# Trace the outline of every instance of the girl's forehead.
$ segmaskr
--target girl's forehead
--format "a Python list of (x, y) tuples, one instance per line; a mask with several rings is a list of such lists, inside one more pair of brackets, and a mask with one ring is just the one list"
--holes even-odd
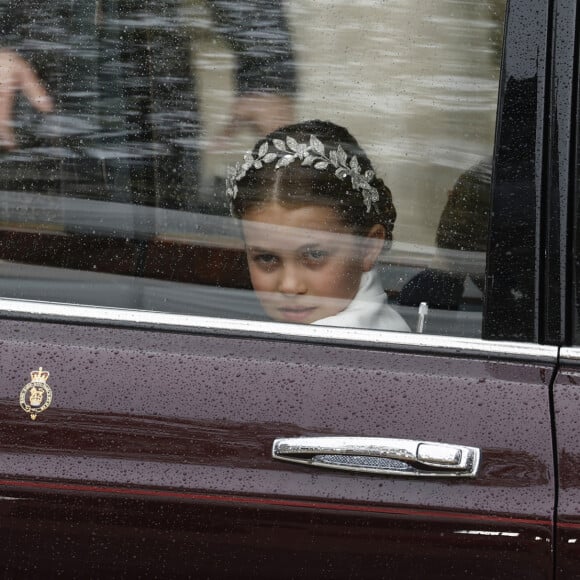
[(285, 207), (275, 202), (271, 202), (252, 209), (246, 213), (242, 222), (245, 240), (248, 246), (267, 247), (279, 247), (285, 249), (295, 248), (307, 244), (331, 244), (335, 245), (352, 244), (355, 239), (350, 228), (343, 223), (332, 209), (324, 206), (309, 206)]
[(279, 226), (343, 233), (350, 230), (331, 207), (320, 205), (299, 205), (293, 206), (283, 205), (275, 201), (270, 201), (250, 208), (244, 215), (244, 222), (254, 222)]

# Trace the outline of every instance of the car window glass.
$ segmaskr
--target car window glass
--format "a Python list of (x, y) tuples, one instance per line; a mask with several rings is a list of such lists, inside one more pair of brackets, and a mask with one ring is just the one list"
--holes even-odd
[[(580, 142), (577, 138), (576, 143), (576, 183), (574, 201), (574, 254), (573, 252), (574, 260), (573, 270), (574, 282), (574, 294), (573, 298), (575, 306), (573, 312), (574, 344), (580, 344), (580, 285), (578, 281), (580, 278)], [(576, 106), (580, 107), (580, 101), (578, 101)], [(578, 125), (576, 129), (578, 134)]]
[[(395, 330), (478, 337), (481, 332), (492, 154), (505, 1), (501, 0), (367, 2), (363, 3), (265, 0), (94, 0), (46, 2), (31, 0), (25, 4), (7, 1), (0, 4), (3, 34), (0, 47), (0, 296), (230, 318)], [(303, 138), (287, 133), (244, 158), (260, 138), (278, 126), (317, 119), (346, 128), (362, 147), (359, 154), (306, 125)], [(246, 172), (278, 176), (291, 167), (284, 200), (274, 203), (269, 196), (231, 216), (233, 195), (245, 203)], [(307, 197), (311, 182), (328, 178), (338, 180), (331, 197), (312, 205)], [(358, 203), (362, 217), (355, 227), (343, 209)], [(264, 229), (249, 249), (247, 221)], [(306, 165), (310, 181), (299, 181)]]

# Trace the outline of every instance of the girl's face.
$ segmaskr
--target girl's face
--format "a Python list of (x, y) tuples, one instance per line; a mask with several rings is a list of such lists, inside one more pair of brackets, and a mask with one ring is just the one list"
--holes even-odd
[(310, 323), (337, 314), (346, 308), (357, 292), (363, 272), (371, 269), (383, 245), (384, 229), (379, 225), (382, 235), (359, 238), (352, 233), (352, 229), (342, 223), (332, 209), (320, 206), (285, 207), (275, 202), (268, 202), (263, 205), (249, 210), (243, 218), (243, 230), (252, 284), (266, 313), (277, 322)]

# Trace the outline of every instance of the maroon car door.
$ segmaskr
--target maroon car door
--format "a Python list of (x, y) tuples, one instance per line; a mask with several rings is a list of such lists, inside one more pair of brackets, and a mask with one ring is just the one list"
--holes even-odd
[(557, 376), (554, 386), (554, 410), (558, 451), (558, 491), (557, 578), (569, 578), (577, 576), (580, 572), (580, 552), (578, 545), (580, 526), (580, 487), (578, 466), (580, 461), (578, 449), (580, 438), (578, 430), (578, 414), (580, 410), (580, 369), (578, 348), (562, 348), (561, 360), (562, 366)]
[[(14, 121), (0, 123), (14, 143), (0, 142), (0, 575), (6, 578), (329, 578), (547, 579), (554, 575), (556, 483), (550, 390), (559, 348), (540, 344), (540, 271), (543, 264), (544, 123), (551, 117), (546, 100), (551, 4), (542, 0), (457, 0), (372, 2), (321, 2), (264, 0), (55, 2), (0, 2), (0, 115), (14, 102)], [(397, 208), (394, 241), (377, 250), (376, 278), (412, 332), (267, 321), (251, 288), (239, 223), (230, 217), (229, 202), (238, 192), (233, 177), (267, 164), (267, 147), (245, 157), (242, 151), (276, 122), (323, 118), (349, 127), (372, 158), (382, 193)], [(325, 158), (311, 169), (353, 185), (343, 204), (361, 193), (368, 214), (378, 181), (339, 145), (328, 148), (311, 133), (308, 142), (282, 141), (282, 169), (313, 146)], [(558, 379), (556, 409), (562, 430), (560, 463), (574, 479), (574, 435), (575, 376), (567, 371)], [(560, 544), (575, 550), (573, 495), (562, 481)], [(408, 299), (416, 280), (427, 281), (428, 299)], [(38, 94), (48, 91), (55, 101), (29, 99)], [(230, 167), (226, 200), (223, 165)], [(2, 84), (14, 65), (19, 74)]]
[[(554, 483), (548, 391), (556, 351), (550, 347), (460, 339), (380, 333), (369, 343), (367, 332), (296, 328), (275, 326), (260, 330), (257, 323), (217, 324), (215, 320), (3, 300), (1, 371), (1, 476), (0, 531), (3, 574), (9, 577), (58, 574), (102, 576), (244, 577), (415, 578), (545, 578), (550, 577)], [(35, 418), (20, 405), (21, 390), (42, 380), (29, 372), (50, 372), (51, 404)], [(299, 452), (287, 441), (280, 454), (311, 461), (303, 464), (272, 459), (273, 442), (281, 437), (299, 444), (304, 437), (316, 437), (321, 449)], [(357, 441), (351, 451), (337, 437), (397, 439), (377, 442), (370, 458)]]

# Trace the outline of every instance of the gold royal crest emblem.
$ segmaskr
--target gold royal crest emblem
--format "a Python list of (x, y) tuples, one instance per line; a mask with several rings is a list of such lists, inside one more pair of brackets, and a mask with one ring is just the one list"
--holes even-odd
[(50, 373), (39, 367), (39, 369), (31, 372), (31, 381), (23, 387), (20, 393), (20, 405), (25, 412), (29, 414), (31, 419), (35, 420), (38, 414), (46, 410), (50, 405), (52, 401), (52, 391), (50, 387), (46, 382)]

